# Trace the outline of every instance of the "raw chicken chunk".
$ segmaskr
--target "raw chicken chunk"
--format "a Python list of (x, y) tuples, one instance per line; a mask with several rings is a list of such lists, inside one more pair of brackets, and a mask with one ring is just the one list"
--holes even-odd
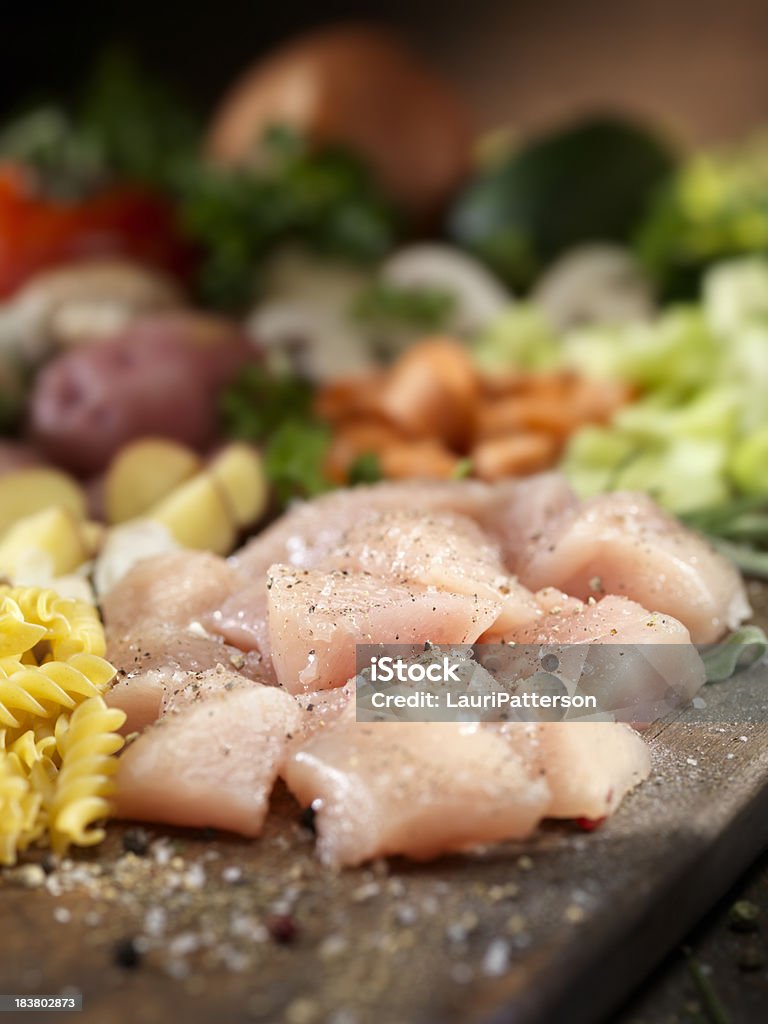
[(688, 702), (705, 683), (705, 668), (685, 626), (672, 617), (649, 612), (640, 605), (623, 597), (608, 596), (586, 604), (553, 588), (547, 588), (534, 595), (543, 615), (534, 623), (507, 631), (503, 637), (515, 645), (494, 652), (495, 660), (504, 659), (499, 669), (508, 679), (525, 678), (541, 668), (541, 656), (545, 652), (558, 658), (561, 678), (567, 679), (572, 692), (578, 685), (578, 694), (595, 696), (600, 711), (613, 713), (622, 720), (638, 725), (647, 723)]
[(160, 716), (163, 698), (168, 688), (180, 677), (185, 678), (188, 673), (199, 673), (221, 665), (259, 679), (258, 667), (240, 652), (224, 643), (219, 637), (211, 637), (186, 630), (144, 625), (136, 639), (133, 634), (117, 635), (108, 629), (107, 657), (118, 670), (116, 680), (104, 698), (110, 706), (118, 707), (125, 711), (127, 718), (122, 731), (126, 734), (142, 729)]
[(507, 573), (498, 548), (473, 520), (457, 513), (414, 510), (387, 511), (364, 519), (345, 533), (339, 546), (320, 561), (319, 568), (368, 573), (378, 578), (396, 580), (469, 596), (477, 596), (502, 603), (500, 614), (492, 629), (499, 631), (532, 622), (540, 613), (532, 594)]
[(649, 748), (637, 733), (624, 724), (604, 722), (550, 722), (536, 725), (536, 746), (540, 770), (544, 772), (551, 794), (545, 817), (599, 819), (613, 813), (627, 793), (649, 776), (651, 765)]
[(307, 502), (297, 504), (276, 522), (250, 541), (232, 557), (231, 562), (250, 579), (256, 579), (274, 563), (284, 563), (303, 568), (314, 567), (341, 543), (345, 533), (363, 519), (385, 512), (406, 509), (418, 509), (424, 512), (448, 511), (476, 518), (489, 503), (492, 490), (488, 485), (476, 481), (380, 483), (336, 491)]
[(539, 523), (530, 521), (526, 543), (510, 566), (531, 589), (553, 586), (583, 600), (608, 594), (627, 596), (654, 611), (675, 617), (687, 627), (694, 643), (712, 642), (751, 615), (742, 580), (736, 568), (699, 536), (662, 511), (645, 495), (619, 492), (602, 495), (576, 507), (566, 504)]
[(221, 606), (202, 616), (201, 623), (205, 629), (221, 637), (228, 643), (245, 652), (251, 652), (260, 665), (265, 681), (275, 681), (272, 664), (267, 613), (267, 580), (265, 576), (243, 586), (222, 602)]
[(268, 614), (273, 663), (279, 683), (291, 692), (323, 689), (344, 684), (355, 673), (356, 645), (380, 643), (473, 643), (497, 618), (501, 608), (500, 600), (448, 593), (415, 585), (385, 581), (363, 573), (351, 573), (341, 570), (326, 573), (316, 570), (296, 570), (289, 566), (276, 565), (270, 569)]
[(120, 758), (117, 776), (116, 809), (119, 817), (185, 826), (214, 827), (256, 837), (260, 831), (267, 811), (269, 796), (294, 732), (299, 728), (302, 712), (292, 697), (277, 688), (247, 682), (221, 691), (166, 715), (131, 744)]
[(221, 605), (228, 596), (242, 585), (242, 581), (233, 567), (224, 560), (207, 552), (184, 550), (143, 560), (127, 573), (103, 598), (102, 609), (108, 631), (114, 635), (132, 633), (137, 636), (139, 626), (147, 625), (153, 627), (159, 624), (169, 627), (185, 627)]
[(301, 804), (315, 809), (319, 854), (325, 862), (337, 866), (358, 864), (378, 856), (401, 854), (419, 861), (486, 843), (530, 835), (551, 801), (545, 780), (532, 769), (536, 756), (530, 752), (522, 753), (500, 733), (481, 726), (445, 723), (357, 723), (351, 706), (334, 725), (314, 735), (288, 758), (283, 773), (288, 786)]

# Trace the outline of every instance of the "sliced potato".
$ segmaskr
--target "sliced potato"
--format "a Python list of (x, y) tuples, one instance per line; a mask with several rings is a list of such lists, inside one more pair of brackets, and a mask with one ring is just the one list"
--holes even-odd
[(268, 499), (268, 489), (261, 457), (251, 446), (241, 443), (233, 443), (224, 448), (212, 461), (208, 468), (208, 472), (217, 482), (225, 493), (233, 512), (238, 527), (246, 527), (254, 523), (265, 511)]
[(89, 520), (80, 524), (80, 530), (83, 543), (89, 558), (92, 558), (100, 552), (106, 539), (108, 529), (103, 523), (93, 520)]
[(81, 486), (71, 477), (56, 469), (32, 467), (11, 472), (0, 477), (0, 537), (18, 520), (50, 508), (58, 508), (67, 512), (77, 521), (84, 520), (86, 513), (86, 496)]
[(0, 573), (12, 578), (38, 567), (43, 561), (53, 577), (70, 573), (88, 559), (89, 553), (85, 545), (81, 525), (73, 515), (60, 507), (52, 507), (19, 520), (10, 527), (0, 541)]
[(201, 473), (182, 484), (146, 514), (149, 518), (166, 526), (174, 538), (182, 547), (211, 551), (218, 554), (227, 554), (233, 549), (237, 535), (237, 524), (229, 502), (221, 486), (210, 473)]
[(178, 485), (191, 478), (200, 468), (200, 459), (192, 450), (177, 442), (161, 438), (146, 438), (126, 445), (113, 459), (106, 473), (104, 489), (104, 504), (107, 521), (112, 524), (124, 522), (142, 515), (176, 489)]

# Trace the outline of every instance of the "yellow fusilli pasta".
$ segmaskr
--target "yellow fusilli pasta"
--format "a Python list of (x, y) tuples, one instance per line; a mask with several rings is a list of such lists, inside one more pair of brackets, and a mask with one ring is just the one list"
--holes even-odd
[(96, 609), (83, 601), (61, 597), (55, 591), (33, 587), (12, 587), (4, 584), (0, 589), (0, 598), (5, 606), (8, 601), (18, 606), (23, 624), (45, 627), (45, 638), (51, 646), (48, 660), (65, 660), (75, 654), (84, 653), (103, 656), (106, 648), (104, 632)]
[(93, 697), (78, 705), (64, 728), (56, 729), (56, 744), (62, 764), (56, 779), (53, 799), (48, 809), (51, 843), (55, 852), (62, 852), (70, 842), (83, 846), (92, 845), (101, 841), (104, 836), (103, 829), (94, 827), (94, 823), (106, 817), (110, 809), (108, 798), (114, 790), (113, 775), (118, 764), (113, 756), (122, 747), (124, 740), (117, 732), (125, 720), (125, 714), (120, 710), (108, 708), (101, 697)]
[(87, 846), (100, 841), (105, 833), (94, 824), (108, 815), (115, 755), (124, 742), (117, 732), (126, 718), (123, 712), (108, 708), (101, 697), (114, 675), (114, 669), (103, 657), (105, 646), (104, 632), (95, 608), (80, 601), (65, 599), (47, 589), (0, 586), (0, 864), (14, 864), (17, 852), (46, 837), (59, 854), (71, 843)]
[(39, 814), (42, 802), (42, 795), (35, 792), (32, 784), (24, 771), (18, 758), (14, 754), (4, 752), (0, 754), (0, 864), (7, 865), (15, 863), (17, 851), (23, 850), (41, 835), (43, 826)]

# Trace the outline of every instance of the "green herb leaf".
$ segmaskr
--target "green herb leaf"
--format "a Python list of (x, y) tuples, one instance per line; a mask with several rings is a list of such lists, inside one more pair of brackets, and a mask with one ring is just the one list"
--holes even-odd
[(357, 457), (352, 463), (348, 471), (348, 480), (351, 485), (371, 484), (380, 481), (383, 477), (379, 458), (374, 452), (366, 452)]
[(110, 50), (98, 61), (78, 104), (62, 107), (58, 101), (31, 109), (5, 127), (0, 138), (0, 153), (34, 170), (46, 194), (65, 200), (76, 199), (110, 178), (122, 178), (164, 187), (171, 187), (180, 168), (198, 159), (198, 127), (194, 117), (163, 85), (143, 71), (126, 51)]
[(219, 401), (223, 432), (228, 436), (250, 441), (265, 441), (287, 420), (302, 422), (311, 419), (313, 388), (307, 380), (293, 376), (276, 376), (260, 366), (251, 365), (245, 368), (232, 384), (222, 391)]
[(436, 330), (446, 325), (455, 309), (456, 301), (454, 294), (443, 289), (420, 287), (400, 287), (378, 281), (360, 293), (352, 308), (352, 315), (358, 322), (378, 326), (405, 326), (425, 330)]
[(720, 682), (731, 678), (736, 672), (751, 667), (763, 658), (768, 651), (768, 637), (762, 629), (756, 626), (750, 625), (741, 628), (733, 633), (725, 640), (706, 651), (702, 656), (706, 671), (707, 682)]
[(273, 486), (278, 501), (282, 507), (297, 498), (311, 498), (329, 489), (331, 485), (324, 471), (324, 464), (331, 438), (329, 428), (323, 424), (290, 420), (282, 423), (268, 441), (265, 450), (265, 471)]
[(168, 88), (144, 70), (127, 50), (115, 48), (104, 53), (89, 78), (76, 114), (76, 122), (80, 133), (101, 155), (106, 166), (115, 173), (128, 178), (160, 185), (171, 185), (182, 163), (197, 159), (199, 127), (195, 118)]
[(470, 477), (473, 471), (473, 462), (471, 458), (467, 457), (459, 460), (455, 467), (452, 475), (453, 479), (461, 480)]
[(232, 307), (247, 302), (255, 290), (259, 267), (276, 246), (290, 241), (302, 243), (314, 251), (355, 263), (375, 262), (393, 247), (398, 233), (398, 216), (376, 187), (366, 169), (353, 155), (336, 148), (312, 150), (287, 129), (273, 129), (265, 135), (250, 168), (228, 171), (200, 165), (189, 168), (179, 183), (182, 223), (193, 240), (206, 252), (199, 285), (205, 298), (217, 306)]

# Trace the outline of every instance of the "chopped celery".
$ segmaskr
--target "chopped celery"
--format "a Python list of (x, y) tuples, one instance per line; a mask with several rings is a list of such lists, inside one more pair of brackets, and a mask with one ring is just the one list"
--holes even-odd
[(682, 394), (710, 382), (719, 360), (719, 343), (708, 329), (701, 310), (690, 307), (679, 307), (664, 314), (654, 323), (637, 323), (628, 325), (577, 330), (566, 336), (563, 345), (563, 356), (565, 364), (591, 376), (625, 380), (645, 388), (666, 387)]
[(713, 331), (724, 336), (733, 336), (757, 321), (768, 323), (768, 263), (760, 257), (747, 257), (728, 261), (713, 267), (704, 277), (702, 301), (706, 320)]
[(510, 306), (492, 326), (484, 331), (475, 343), (474, 354), (478, 365), (489, 371), (505, 368), (514, 368), (528, 370), (550, 370), (556, 368), (561, 362), (560, 344), (550, 323), (543, 313), (532, 305), (521, 303)]
[(636, 454), (637, 445), (633, 439), (611, 428), (606, 427), (586, 426), (574, 434), (568, 446), (562, 467), (577, 494), (583, 499), (610, 489), (619, 469)]
[(768, 497), (768, 424), (739, 441), (731, 453), (729, 464), (730, 475), (733, 481), (744, 494)]
[(615, 417), (614, 424), (616, 428), (639, 437), (670, 439), (680, 438), (734, 440), (738, 431), (742, 399), (734, 387), (715, 387), (701, 392), (694, 397), (682, 403), (675, 397), (662, 391), (647, 399), (625, 407)]
[(725, 443), (712, 440), (674, 439), (668, 446), (655, 450), (644, 445), (638, 449), (637, 457), (628, 462), (625, 468), (618, 472), (613, 484), (614, 489), (641, 490), (648, 492), (663, 506), (676, 513), (687, 512), (726, 501), (730, 494), (725, 473), (727, 449)]
[[(532, 369), (569, 368), (599, 380), (624, 380), (636, 386), (642, 397), (619, 410), (609, 426), (584, 426), (570, 438), (561, 465), (579, 494), (585, 496), (621, 487), (649, 491), (661, 504), (678, 513), (728, 506), (741, 496), (768, 497), (768, 258), (752, 257), (718, 265), (706, 275), (701, 303), (666, 308), (654, 321), (575, 328), (564, 332), (559, 340), (532, 306), (516, 305), (479, 340), (478, 352), (486, 366)], [(725, 526), (704, 530), (729, 542), (768, 546), (768, 508), (764, 507)], [(760, 572), (768, 561), (768, 553), (761, 555)]]

